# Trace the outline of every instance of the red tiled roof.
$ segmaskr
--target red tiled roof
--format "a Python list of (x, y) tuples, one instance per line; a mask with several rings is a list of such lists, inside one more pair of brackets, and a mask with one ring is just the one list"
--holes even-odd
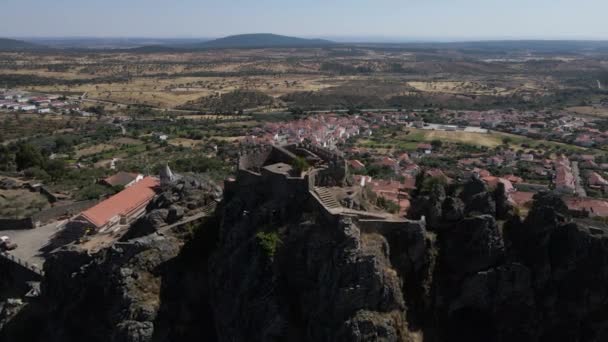
[(146, 205), (156, 194), (154, 188), (158, 187), (160, 183), (158, 179), (151, 177), (146, 177), (134, 185), (124, 190), (91, 208), (83, 212), (81, 216), (98, 228), (102, 227), (108, 223), (116, 216), (127, 216), (139, 208)]
[(533, 201), (533, 196), (536, 194), (533, 192), (529, 192), (517, 191), (510, 194), (510, 197), (516, 205), (521, 206), (523, 206)]
[(599, 216), (604, 217), (608, 217), (608, 201), (599, 199), (585, 198), (564, 198), (564, 201), (570, 210), (587, 211), (591, 217)]
[(593, 186), (596, 185), (601, 186), (608, 185), (608, 181), (607, 181), (601, 176), (597, 173), (595, 172), (593, 172), (589, 174), (588, 179), (588, 184)]
[(506, 179), (513, 183), (522, 183), (524, 180), (520, 177), (513, 175), (508, 175), (504, 177)]
[(130, 183), (137, 179), (138, 174), (134, 173), (130, 173), (121, 171), (116, 174), (106, 178), (103, 181), (107, 184), (111, 186), (113, 186), (120, 185), (125, 186)]
[(365, 165), (361, 162), (358, 160), (350, 160), (349, 163), (349, 165), (355, 169), (361, 169), (365, 168)]
[(482, 178), (487, 184), (488, 186), (492, 188), (496, 188), (498, 185), (498, 183), (503, 183), (504, 185), (505, 190), (507, 193), (515, 191), (514, 190), (514, 188), (511, 182), (512, 181), (506, 180), (508, 179), (492, 176), (488, 176)]

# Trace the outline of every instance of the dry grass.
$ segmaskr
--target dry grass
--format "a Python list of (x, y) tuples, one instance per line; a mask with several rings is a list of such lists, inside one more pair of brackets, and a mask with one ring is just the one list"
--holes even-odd
[(90, 146), (80, 149), (79, 148), (76, 152), (76, 157), (79, 158), (85, 156), (93, 155), (102, 152), (116, 149), (116, 146), (109, 144), (98, 144), (96, 145)]
[(183, 138), (174, 138), (176, 139), (172, 139), (168, 140), (168, 144), (173, 146), (191, 148), (197, 147), (203, 143), (203, 141)]
[(608, 116), (608, 108), (604, 107), (584, 106), (579, 106), (577, 107), (570, 107), (566, 109), (573, 112), (574, 112), (578, 114), (595, 116), (599, 116), (604, 117)]
[[(271, 96), (278, 97), (292, 92), (311, 91), (317, 91), (334, 85), (329, 83), (320, 76), (283, 76), (279, 77), (265, 76), (261, 77), (186, 77), (164, 78), (145, 77), (135, 78), (127, 83), (106, 83), (75, 85), (55, 85), (30, 87), (29, 90), (43, 92), (60, 93), (65, 92), (87, 94), (87, 99), (115, 102), (126, 104), (140, 104), (164, 108), (173, 108), (202, 97), (227, 93), (239, 89), (247, 89), (261, 91)], [(23, 70), (24, 74), (29, 73)]]
[(462, 81), (435, 81), (433, 82), (408, 82), (408, 85), (420, 91), (437, 93), (458, 94), (467, 93), (465, 94), (486, 95), (509, 95), (513, 92), (505, 88), (489, 86), (478, 82)]
[(112, 144), (117, 145), (142, 145), (144, 142), (140, 140), (135, 139), (126, 137), (119, 137), (121, 138), (114, 139), (112, 142)]
[(490, 147), (491, 148), (498, 146), (502, 144), (502, 138), (494, 134), (490, 134), (456, 131), (446, 131), (428, 130), (424, 132), (426, 142), (427, 141), (440, 140), (445, 142), (460, 143)]
[(9, 218), (17, 218), (26, 217), (42, 209), (47, 208), (50, 206), (47, 199), (39, 193), (21, 189), (15, 190), (0, 190), (0, 217)]

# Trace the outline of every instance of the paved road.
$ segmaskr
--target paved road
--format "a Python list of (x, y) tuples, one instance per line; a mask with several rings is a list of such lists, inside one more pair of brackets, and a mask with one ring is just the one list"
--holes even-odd
[(578, 163), (577, 161), (573, 161), (572, 164), (572, 171), (574, 176), (575, 182), (576, 192), (579, 197), (587, 197), (587, 194), (585, 188), (584, 188), (582, 180), (580, 176), (580, 172), (579, 168)]

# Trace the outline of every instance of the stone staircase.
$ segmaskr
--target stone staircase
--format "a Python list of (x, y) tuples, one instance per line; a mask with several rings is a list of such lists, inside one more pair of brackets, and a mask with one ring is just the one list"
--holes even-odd
[(322, 204), (326, 207), (330, 209), (338, 209), (342, 208), (342, 207), (336, 198), (332, 193), (331, 190), (325, 187), (315, 187), (315, 191), (318, 196), (321, 200)]

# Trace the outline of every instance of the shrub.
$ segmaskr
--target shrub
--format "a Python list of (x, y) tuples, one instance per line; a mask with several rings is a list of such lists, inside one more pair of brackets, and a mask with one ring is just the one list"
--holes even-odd
[(29, 178), (38, 179), (36, 180), (44, 181), (48, 180), (50, 177), (48, 173), (44, 170), (39, 167), (31, 167), (29, 168), (28, 168), (23, 171), (25, 176)]
[(305, 159), (300, 157), (296, 157), (292, 162), (292, 167), (295, 173), (300, 173), (309, 169), (311, 167), (310, 166)]
[(398, 204), (381, 196), (377, 198), (377, 205), (381, 208), (389, 212), (394, 214), (399, 212), (400, 208)]
[(82, 200), (87, 200), (98, 199), (108, 193), (108, 189), (105, 187), (101, 185), (97, 184), (91, 184), (80, 189), (76, 195), (77, 199)]
[(259, 245), (269, 259), (273, 259), (278, 247), (281, 243), (280, 239), (277, 232), (258, 232), (256, 235), (256, 239)]

